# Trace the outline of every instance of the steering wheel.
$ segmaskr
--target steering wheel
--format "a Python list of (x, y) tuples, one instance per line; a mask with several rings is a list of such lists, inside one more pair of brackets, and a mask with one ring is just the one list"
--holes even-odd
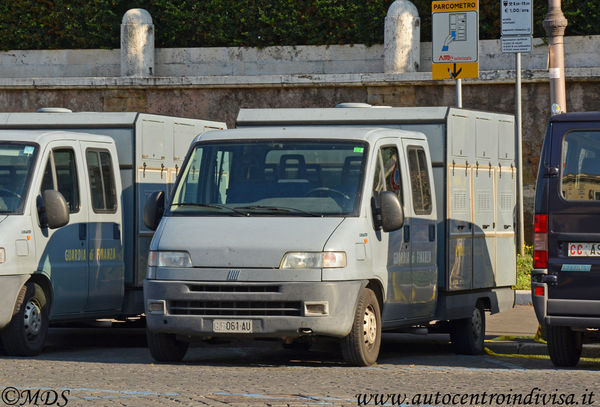
[(4, 193), (7, 195), (13, 196), (14, 197), (18, 199), (21, 199), (21, 195), (15, 192), (5, 188), (1, 187), (0, 188), (0, 193)]
[(307, 192), (306, 196), (334, 196), (340, 197), (347, 200), (351, 200), (352, 198), (348, 195), (343, 192), (336, 189), (331, 188), (327, 187), (323, 186), (325, 187), (320, 187), (314, 188)]

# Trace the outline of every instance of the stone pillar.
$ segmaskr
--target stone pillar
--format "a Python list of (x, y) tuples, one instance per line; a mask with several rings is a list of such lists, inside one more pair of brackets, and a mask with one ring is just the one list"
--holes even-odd
[(128, 10), (123, 17), (121, 27), (121, 76), (152, 76), (154, 73), (154, 27), (151, 16), (148, 11), (139, 8)]
[(384, 41), (384, 73), (396, 73), (413, 72), (418, 71), (420, 64), (420, 20), (417, 9), (409, 0), (397, 0), (392, 3), (385, 18)]

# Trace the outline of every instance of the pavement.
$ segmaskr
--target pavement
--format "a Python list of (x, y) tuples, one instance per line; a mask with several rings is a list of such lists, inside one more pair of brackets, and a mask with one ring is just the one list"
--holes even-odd
[[(487, 349), (487, 353), (496, 356), (517, 357), (548, 358), (547, 346), (544, 340), (540, 337), (536, 337), (539, 328), (539, 324), (535, 315), (534, 309), (532, 305), (517, 305), (513, 308), (494, 315), (486, 314), (486, 340), (485, 345)], [(600, 358), (600, 344), (585, 344), (582, 353), (582, 358)]]

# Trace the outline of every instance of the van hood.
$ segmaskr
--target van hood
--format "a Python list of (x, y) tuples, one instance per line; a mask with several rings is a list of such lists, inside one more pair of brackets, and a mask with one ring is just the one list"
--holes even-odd
[(278, 217), (172, 217), (163, 218), (162, 231), (157, 249), (162, 251), (173, 250), (179, 251), (184, 250), (189, 252), (194, 267), (223, 268), (278, 268), (285, 253), (293, 251), (321, 252), (329, 237), (342, 222), (344, 218)]

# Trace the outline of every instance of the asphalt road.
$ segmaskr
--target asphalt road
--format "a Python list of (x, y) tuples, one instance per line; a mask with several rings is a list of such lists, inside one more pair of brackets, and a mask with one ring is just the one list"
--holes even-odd
[[(358, 401), (370, 400), (369, 405), (375, 405), (373, 396), (381, 394), (388, 405), (410, 405), (412, 401), (425, 405), (544, 405), (568, 405), (571, 400), (578, 405), (600, 405), (600, 363), (600, 359), (585, 360), (575, 369), (555, 370), (544, 355), (535, 355), (544, 345), (537, 346), (537, 352), (508, 356), (460, 356), (453, 353), (446, 334), (427, 335), (385, 334), (378, 365), (367, 368), (346, 367), (343, 363), (335, 342), (321, 342), (308, 351), (284, 350), (277, 341), (258, 341), (194, 345), (182, 364), (154, 364), (146, 348), (142, 329), (52, 329), (48, 348), (41, 356), (34, 358), (0, 358), (0, 387), (3, 404), (13, 403), (18, 396), (17, 405), (30, 405), (34, 394), (51, 402), (56, 394), (57, 401), (47, 405), (142, 406), (251, 405), (358, 405)], [(513, 310), (515, 318), (498, 322), (495, 316), (488, 320), (488, 331), (510, 334), (535, 331), (535, 318), (527, 320), (530, 310), (526, 307)], [(515, 338), (511, 345), (533, 341)], [(498, 346), (493, 342), (488, 342), (489, 347)]]

